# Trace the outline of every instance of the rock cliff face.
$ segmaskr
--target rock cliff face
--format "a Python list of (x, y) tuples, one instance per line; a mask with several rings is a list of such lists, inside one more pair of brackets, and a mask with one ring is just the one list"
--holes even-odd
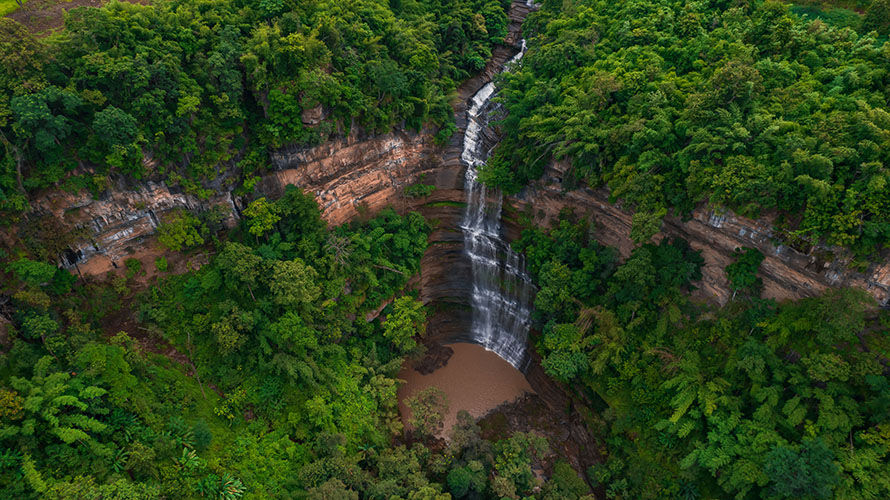
[(259, 193), (270, 198), (279, 198), (287, 185), (293, 184), (315, 194), (324, 218), (332, 225), (339, 225), (355, 218), (362, 212), (374, 213), (388, 206), (403, 210), (413, 203), (403, 195), (406, 186), (435, 175), (439, 169), (438, 149), (429, 134), (419, 133), (394, 132), (389, 134), (365, 137), (352, 136), (336, 140), (314, 148), (287, 148), (272, 153), (272, 162), (275, 170), (261, 179), (257, 186)]
[(175, 209), (202, 209), (217, 205), (230, 207), (228, 224), (232, 225), (237, 215), (231, 194), (227, 191), (221, 192), (207, 200), (202, 200), (160, 183), (146, 182), (132, 188), (122, 185), (113, 186), (96, 200), (87, 191), (74, 194), (60, 191), (48, 192), (32, 203), (33, 211), (31, 215), (50, 216), (58, 220), (61, 227), (82, 236), (62, 254), (60, 263), (72, 269), (76, 264), (80, 272), (87, 274), (101, 274), (117, 267), (122, 261), (143, 245), (147, 237), (153, 235), (164, 215)]
[[(325, 219), (334, 225), (352, 220), (363, 210), (373, 213), (389, 205), (405, 210), (409, 204), (402, 194), (405, 186), (420, 180), (425, 173), (436, 173), (438, 164), (435, 159), (438, 150), (427, 133), (392, 133), (368, 137), (351, 137), (330, 142), (315, 148), (277, 151), (272, 157), (275, 170), (261, 178), (257, 190), (260, 195), (277, 198), (288, 184), (294, 184), (316, 194)], [(85, 236), (68, 249), (61, 258), (62, 264), (86, 274), (102, 274), (117, 267), (140, 247), (153, 244), (152, 238), (159, 224), (167, 214), (176, 209), (203, 210), (216, 206), (223, 206), (228, 216), (226, 223), (230, 226), (234, 225), (246, 203), (227, 190), (221, 189), (209, 199), (202, 200), (161, 183), (145, 182), (134, 187), (116, 186), (97, 199), (85, 192), (74, 194), (59, 191), (47, 193), (34, 203), (34, 215), (50, 215), (60, 220), (60, 225)]]
[[(463, 239), (458, 226), (464, 209), (463, 176), (460, 154), (468, 99), (495, 74), (518, 49), (520, 26), (529, 9), (524, 3), (516, 2), (511, 6), (508, 45), (497, 48), (484, 70), (461, 86), (454, 104), (458, 129), (447, 146), (437, 146), (428, 132), (397, 132), (381, 135), (354, 135), (311, 148), (285, 148), (270, 155), (274, 169), (258, 182), (258, 193), (275, 199), (289, 183), (315, 193), (326, 218), (333, 226), (392, 205), (399, 210), (418, 210), (435, 223), (429, 250), (422, 263), (421, 296), (432, 308), (430, 331), (443, 340), (465, 334), (470, 320), (469, 302), (470, 270), (463, 252)], [(885, 258), (861, 272), (850, 269), (851, 256), (842, 251), (817, 247), (806, 254), (776, 242), (769, 220), (752, 220), (703, 208), (695, 211), (689, 220), (667, 217), (661, 237), (682, 237), (703, 253), (705, 264), (698, 294), (721, 303), (731, 296), (723, 268), (732, 261), (731, 252), (738, 247), (757, 247), (766, 257), (761, 268), (765, 296), (781, 299), (813, 295), (831, 286), (855, 286), (869, 291), (882, 306), (890, 303), (890, 260)], [(247, 200), (238, 199), (222, 185), (211, 199), (202, 200), (160, 183), (146, 182), (135, 186), (115, 185), (97, 200), (86, 193), (49, 192), (33, 203), (36, 213), (56, 217), (63, 227), (81, 236), (62, 256), (62, 263), (86, 274), (100, 274), (119, 266), (126, 257), (153, 243), (152, 236), (163, 217), (174, 209), (203, 209), (222, 205), (229, 211), (228, 225), (234, 224)], [(519, 211), (529, 211), (536, 223), (547, 224), (563, 207), (572, 207), (596, 221), (600, 242), (618, 248), (625, 257), (634, 248), (629, 236), (631, 213), (609, 202), (605, 189), (562, 189), (563, 167), (555, 164), (542, 180), (509, 201)], [(419, 182), (436, 186), (434, 193), (423, 199), (405, 198), (404, 187)], [(516, 232), (516, 226), (507, 220), (508, 232)]]
[[(678, 237), (687, 240), (694, 249), (700, 250), (705, 262), (702, 271), (703, 277), (698, 286), (698, 296), (723, 304), (729, 300), (731, 292), (724, 268), (734, 260), (732, 256), (734, 249), (742, 247), (757, 248), (765, 257), (758, 274), (763, 279), (765, 297), (781, 300), (812, 296), (832, 287), (857, 287), (868, 291), (882, 307), (890, 305), (890, 260), (887, 254), (861, 272), (851, 268), (852, 256), (840, 248), (813, 247), (807, 254), (779, 242), (769, 219), (751, 220), (726, 211), (719, 212), (703, 207), (694, 211), (688, 220), (667, 216), (662, 231), (655, 238)], [(515, 212), (526, 212), (538, 224), (550, 224), (563, 208), (573, 208), (576, 214), (590, 217), (596, 224), (596, 237), (602, 244), (616, 247), (624, 258), (629, 255), (634, 246), (629, 236), (632, 214), (617, 204), (609, 203), (607, 189), (586, 189), (564, 190), (561, 182), (566, 170), (563, 165), (552, 165), (541, 180), (509, 200)], [(515, 235), (517, 228), (514, 222), (508, 226)]]
[(504, 64), (519, 51), (521, 42), (521, 23), (530, 10), (526, 3), (513, 1), (509, 13), (510, 23), (506, 46), (496, 48), (491, 59), (480, 74), (462, 84), (458, 91), (458, 98), (454, 105), (457, 130), (441, 153), (439, 166), (435, 175), (427, 179), (438, 188), (418, 209), (429, 220), (434, 221), (434, 229), (430, 239), (430, 246), (422, 260), (421, 297), (424, 302), (432, 305), (429, 317), (428, 334), (435, 341), (466, 338), (472, 324), (471, 297), (472, 277), (469, 259), (464, 251), (464, 238), (460, 225), (465, 207), (465, 195), (463, 191), (465, 168), (460, 159), (467, 122), (467, 112), (469, 101), (476, 92), (502, 70)]

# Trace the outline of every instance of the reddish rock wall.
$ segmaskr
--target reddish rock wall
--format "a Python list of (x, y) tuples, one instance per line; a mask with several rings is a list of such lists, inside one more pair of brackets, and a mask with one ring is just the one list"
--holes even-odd
[[(463, 168), (459, 159), (463, 131), (466, 124), (466, 101), (497, 72), (517, 50), (521, 23), (529, 9), (524, 3), (515, 2), (511, 8), (508, 45), (496, 48), (486, 68), (459, 88), (454, 104), (458, 129), (447, 146), (436, 145), (428, 132), (396, 132), (379, 135), (355, 134), (312, 148), (284, 148), (271, 154), (273, 171), (262, 177), (257, 187), (258, 195), (277, 198), (288, 184), (294, 184), (316, 194), (325, 220), (334, 225), (345, 223), (365, 211), (372, 214), (388, 206), (401, 210), (420, 210), (427, 218), (436, 222), (431, 241), (432, 251), (424, 258), (423, 295), (426, 302), (445, 301), (466, 302), (465, 291), (469, 281), (469, 268), (462, 263), (462, 238), (457, 226), (462, 214), (463, 190)], [(228, 190), (227, 173), (216, 180), (217, 194), (204, 201), (158, 181), (126, 186), (123, 179), (96, 200), (87, 191), (75, 194), (59, 191), (46, 192), (32, 202), (31, 219), (50, 213), (73, 232), (85, 234), (61, 258), (62, 264), (86, 274), (103, 274), (122, 265), (123, 260), (155, 245), (154, 235), (158, 225), (170, 211), (182, 208), (193, 210), (222, 205), (229, 211), (228, 225), (234, 225), (247, 200), (238, 199)], [(409, 199), (404, 196), (404, 187), (419, 182), (436, 185), (436, 192), (424, 199)]]
[(271, 198), (279, 197), (287, 185), (293, 184), (315, 194), (324, 218), (332, 225), (340, 225), (357, 217), (361, 211), (376, 212), (388, 206), (405, 209), (411, 201), (404, 197), (404, 187), (423, 180), (427, 184), (426, 175), (434, 176), (440, 166), (439, 151), (428, 133), (393, 132), (389, 134), (366, 137), (351, 136), (308, 149), (284, 149), (272, 154), (272, 161), (276, 170), (263, 177), (258, 184), (258, 192)]

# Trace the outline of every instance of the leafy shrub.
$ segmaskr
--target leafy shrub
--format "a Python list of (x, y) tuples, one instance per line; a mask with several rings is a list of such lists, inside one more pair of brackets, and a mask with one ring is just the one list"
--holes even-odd
[(750, 248), (743, 249), (734, 249), (733, 256), (737, 259), (733, 263), (726, 266), (725, 270), (727, 274), (731, 287), (734, 292), (744, 291), (755, 293), (762, 287), (762, 281), (757, 275), (758, 269), (765, 256), (756, 249)]
[(143, 266), (142, 262), (138, 259), (134, 258), (127, 258), (124, 263), (126, 268), (126, 275), (127, 279), (131, 279), (137, 275), (143, 272)]
[(202, 233), (206, 230), (196, 217), (185, 211), (179, 211), (171, 216), (167, 221), (158, 226), (158, 239), (161, 244), (168, 249), (174, 251), (178, 251), (194, 247), (205, 243)]
[(437, 186), (418, 183), (404, 187), (404, 192), (405, 196), (409, 198), (422, 198), (430, 195), (436, 188)]
[(168, 269), (168, 261), (165, 256), (161, 256), (156, 258), (154, 262), (157, 270), (160, 272), (166, 272)]

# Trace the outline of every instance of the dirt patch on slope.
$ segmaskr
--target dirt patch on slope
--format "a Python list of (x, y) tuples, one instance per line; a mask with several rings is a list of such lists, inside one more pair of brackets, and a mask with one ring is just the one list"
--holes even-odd
[[(102, 7), (108, 0), (29, 0), (24, 6), (6, 16), (20, 23), (33, 33), (43, 36), (48, 35), (63, 26), (65, 12), (77, 7)], [(145, 5), (150, 4), (150, 0), (122, 0), (127, 2)]]

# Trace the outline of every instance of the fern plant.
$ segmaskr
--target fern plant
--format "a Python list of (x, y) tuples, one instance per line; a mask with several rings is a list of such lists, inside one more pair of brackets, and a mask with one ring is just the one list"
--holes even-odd
[(72, 383), (71, 374), (63, 372), (50, 372), (51, 357), (45, 356), (35, 365), (34, 376), (30, 379), (11, 377), (11, 385), (24, 396), (25, 402), (23, 406), (24, 416), (19, 422), (8, 422), (0, 428), (0, 439), (19, 437), (45, 440), (49, 436), (54, 436), (59, 440), (67, 444), (92, 440), (91, 433), (102, 433), (108, 426), (89, 415), (94, 413), (107, 391), (97, 386), (88, 386), (77, 389), (79, 384)]

